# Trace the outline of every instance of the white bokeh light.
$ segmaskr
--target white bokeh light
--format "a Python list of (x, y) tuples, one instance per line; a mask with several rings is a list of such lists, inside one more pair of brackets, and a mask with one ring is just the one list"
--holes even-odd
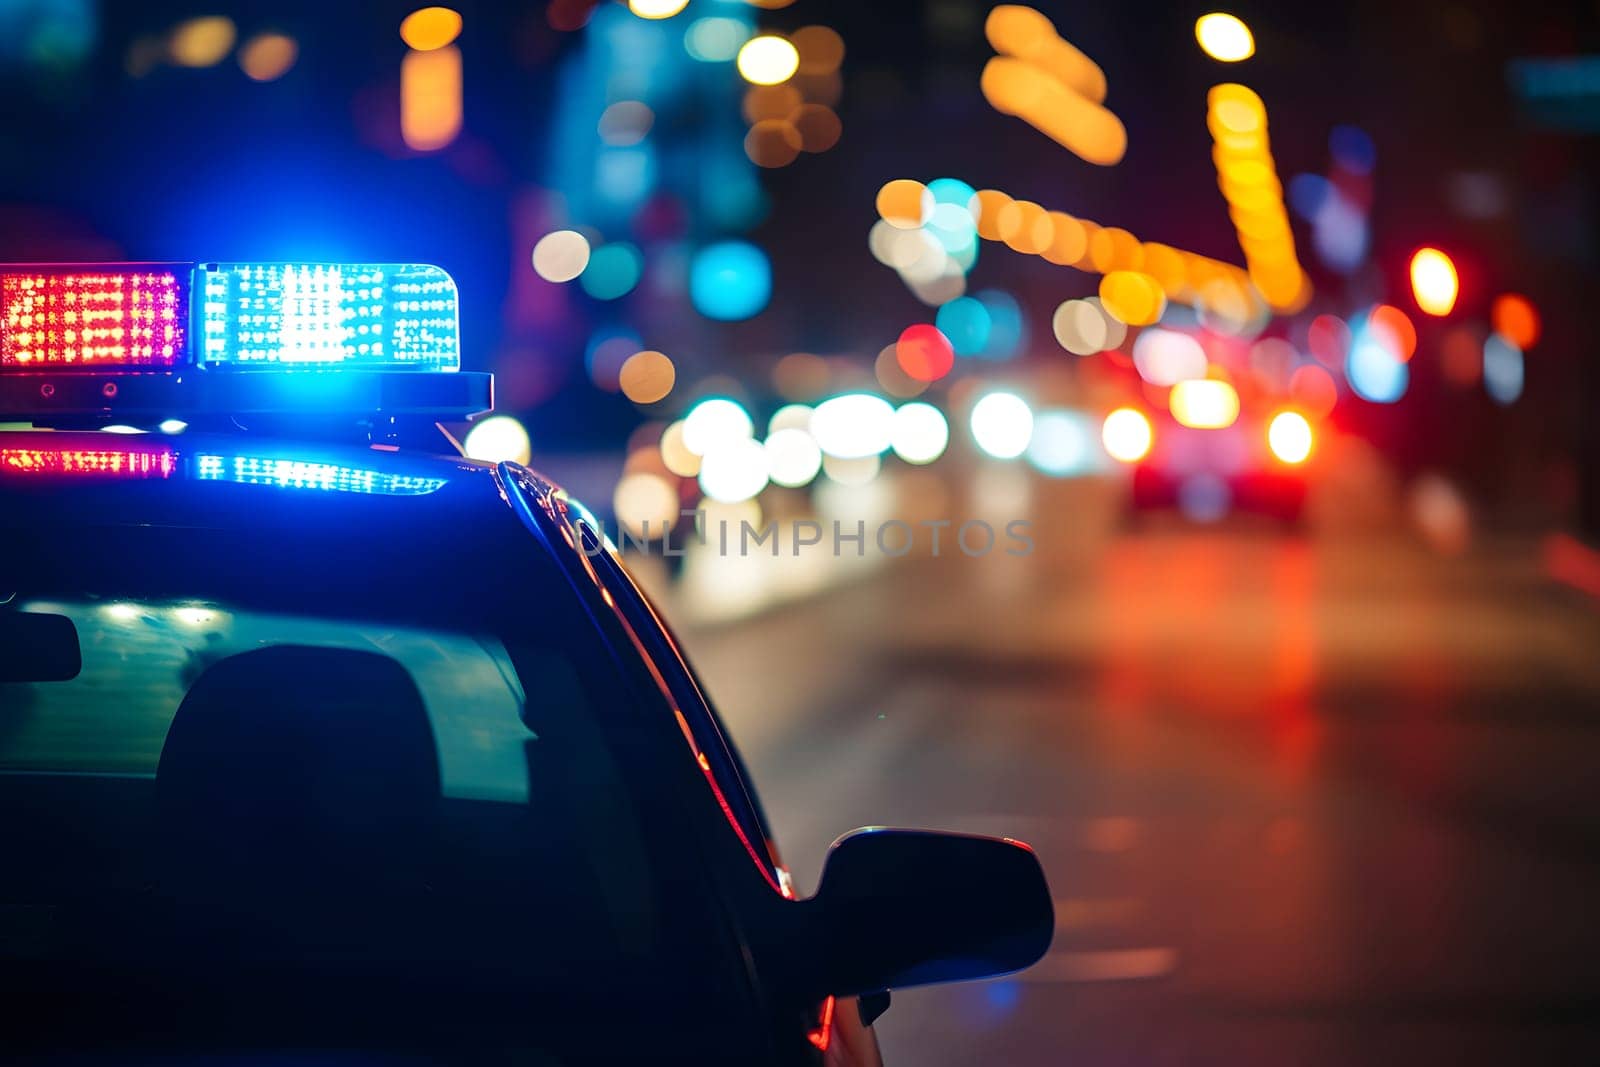
[(811, 434), (825, 454), (843, 459), (861, 458), (879, 455), (890, 447), (894, 408), (886, 399), (872, 394), (854, 393), (835, 397), (818, 405), (812, 415), (810, 426)]
[(982, 397), (973, 408), (970, 420), (971, 431), (975, 442), (981, 451), (996, 459), (1013, 459), (1021, 455), (1029, 445), (1033, 430), (1033, 413), (1027, 402), (1015, 394), (1007, 392), (993, 392)]
[(933, 462), (943, 454), (948, 444), (949, 428), (945, 416), (935, 407), (927, 403), (916, 402), (903, 405), (895, 412), (891, 432), (891, 442), (894, 452), (905, 462), (921, 465)]
[(519, 421), (509, 416), (497, 415), (483, 420), (474, 425), (462, 445), (468, 458), (491, 462), (512, 462), (526, 464), (531, 459), (531, 442), (527, 431)]

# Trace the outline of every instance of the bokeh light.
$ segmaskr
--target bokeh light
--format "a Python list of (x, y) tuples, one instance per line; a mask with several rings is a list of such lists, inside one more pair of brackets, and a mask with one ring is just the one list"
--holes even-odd
[(663, 537), (669, 532), (679, 517), (680, 503), (677, 488), (670, 480), (654, 473), (642, 471), (626, 474), (620, 479), (613, 493), (613, 511), (619, 524), (636, 539), (651, 540)]
[(1497, 333), (1491, 333), (1484, 344), (1482, 370), (1484, 387), (1489, 396), (1499, 404), (1506, 405), (1514, 403), (1523, 393), (1525, 373), (1523, 351), (1510, 341)]
[(647, 136), (654, 122), (654, 112), (645, 104), (636, 100), (621, 100), (608, 105), (602, 113), (598, 123), (598, 132), (601, 139), (607, 145), (623, 147), (639, 143)]
[(793, 85), (782, 84), (769, 86), (753, 85), (748, 87), (744, 94), (741, 109), (746, 121), (753, 124), (766, 119), (788, 119), (802, 104), (803, 96)]
[(685, 420), (677, 420), (666, 427), (662, 434), (659, 449), (663, 465), (669, 472), (684, 478), (696, 477), (700, 471), (701, 458), (698, 454), (690, 450), (684, 440)]
[(704, 457), (711, 451), (729, 442), (752, 438), (753, 422), (743, 406), (729, 398), (713, 397), (701, 401), (692, 408), (684, 419), (683, 444), (692, 453)]
[(761, 35), (747, 41), (738, 51), (736, 61), (739, 72), (750, 83), (760, 85), (774, 85), (786, 81), (796, 73), (799, 63), (799, 57), (794, 45), (785, 38), (773, 35)]
[(789, 40), (796, 50), (798, 72), (805, 75), (826, 75), (838, 70), (842, 63), (845, 52), (844, 41), (837, 32), (828, 27), (817, 25), (800, 27), (790, 35)]
[(935, 323), (940, 333), (948, 339), (954, 353), (960, 356), (976, 356), (983, 352), (989, 341), (993, 323), (989, 312), (982, 302), (972, 297), (963, 296), (949, 302), (940, 307), (936, 316)]
[(761, 249), (745, 241), (729, 240), (706, 246), (695, 255), (690, 267), (690, 298), (696, 309), (706, 317), (722, 321), (737, 321), (752, 317), (766, 307), (771, 295), (772, 280), (769, 260)]
[(745, 137), (744, 146), (747, 157), (758, 166), (770, 169), (786, 166), (798, 158), (804, 143), (799, 129), (786, 117), (763, 119), (751, 126)]
[(920, 182), (909, 179), (895, 179), (884, 184), (879, 190), (876, 197), (876, 208), (881, 218), (892, 226), (902, 229), (911, 229), (922, 226), (930, 220), (936, 205), (932, 192)]
[(938, 408), (924, 402), (914, 402), (903, 405), (894, 412), (891, 430), (891, 446), (896, 455), (905, 462), (918, 465), (928, 464), (938, 459), (947, 448), (949, 437), (948, 421)]
[(970, 417), (970, 428), (974, 441), (982, 452), (996, 459), (1013, 459), (1023, 454), (1031, 440), (1033, 429), (1033, 412), (1025, 400), (1012, 392), (989, 392), (975, 404)]
[(1349, 125), (1337, 125), (1332, 128), (1329, 137), (1329, 149), (1338, 167), (1356, 176), (1370, 175), (1375, 165), (1376, 159), (1376, 146), (1371, 136), (1360, 128)]
[(1202, 50), (1210, 57), (1222, 62), (1238, 62), (1253, 56), (1255, 49), (1255, 43), (1249, 27), (1236, 16), (1225, 13), (1209, 13), (1200, 17), (1195, 24), (1195, 36)]
[(1438, 316), (1448, 315), (1455, 305), (1459, 290), (1459, 278), (1454, 264), (1446, 254), (1435, 248), (1425, 247), (1415, 252), (1410, 263), (1410, 276), (1414, 297), (1419, 308), (1427, 314)]
[(649, 404), (658, 402), (670, 394), (677, 378), (673, 361), (662, 352), (651, 350), (643, 350), (635, 353), (624, 362), (619, 373), (619, 387), (627, 398), (637, 404)]
[(710, 499), (725, 503), (737, 503), (758, 495), (768, 482), (767, 452), (761, 443), (747, 437), (719, 439), (703, 456), (699, 478), (700, 489)]
[(1000, 290), (986, 289), (973, 294), (989, 314), (990, 322), (990, 333), (988, 342), (980, 354), (982, 358), (993, 360), (1009, 360), (1019, 353), (1027, 341), (1026, 323), (1020, 304), (1011, 294)]
[(654, 20), (669, 18), (678, 14), (687, 6), (689, 0), (628, 0), (628, 7), (634, 14), (642, 18)]
[(1542, 326), (1539, 314), (1529, 299), (1517, 293), (1507, 293), (1495, 298), (1491, 308), (1491, 324), (1494, 331), (1521, 349), (1525, 350), (1534, 346), (1540, 337)]
[(776, 485), (792, 488), (802, 487), (813, 481), (821, 470), (823, 455), (821, 449), (806, 428), (787, 426), (771, 432), (764, 443), (770, 480)]
[(1362, 398), (1375, 403), (1394, 403), (1404, 395), (1409, 383), (1409, 373), (1406, 362), (1395, 353), (1389, 340), (1378, 332), (1371, 329), (1369, 323), (1358, 330), (1353, 338), (1345, 369), (1346, 377), (1353, 391)]
[(643, 267), (643, 258), (638, 249), (628, 242), (616, 242), (602, 246), (591, 253), (588, 263), (579, 278), (580, 287), (591, 297), (601, 300), (617, 299), (632, 291), (640, 279)]
[(568, 282), (580, 276), (588, 265), (591, 257), (589, 241), (582, 234), (572, 230), (558, 230), (545, 235), (535, 244), (532, 254), (532, 264), (535, 271), (541, 278), (554, 283)]
[(1140, 271), (1132, 270), (1115, 270), (1102, 276), (1099, 287), (1100, 302), (1105, 311), (1118, 320), (1129, 325), (1149, 325), (1158, 321), (1166, 305), (1165, 293), (1153, 277)]
[(1275, 415), (1270, 422), (1267, 431), (1268, 444), (1273, 454), (1286, 464), (1295, 465), (1302, 463), (1309, 457), (1313, 444), (1313, 431), (1309, 422), (1300, 412), (1284, 411)]
[(684, 37), (685, 48), (691, 57), (700, 62), (724, 62), (734, 60), (740, 49), (751, 36), (749, 26), (737, 19), (719, 16), (697, 18), (690, 26)]
[(1408, 316), (1393, 306), (1380, 304), (1371, 309), (1366, 318), (1366, 329), (1386, 346), (1394, 357), (1402, 361), (1409, 360), (1415, 351), (1417, 338), (1415, 327)]
[(1098, 467), (1094, 425), (1092, 420), (1082, 412), (1058, 409), (1046, 409), (1035, 416), (1032, 437), (1026, 451), (1026, 459), (1039, 471), (1053, 477), (1071, 477), (1091, 472)]
[(836, 145), (842, 135), (842, 124), (837, 114), (827, 105), (819, 103), (805, 103), (795, 110), (789, 120), (800, 136), (802, 150), (809, 153), (819, 153), (827, 151)]
[(252, 38), (241, 47), (238, 56), (239, 65), (246, 76), (255, 81), (266, 82), (280, 78), (292, 68), (298, 58), (298, 44), (293, 38), (277, 33), (263, 33)]
[(1308, 363), (1295, 369), (1289, 379), (1289, 396), (1298, 407), (1309, 415), (1316, 418), (1324, 417), (1331, 412), (1336, 404), (1338, 394), (1337, 385), (1331, 374), (1321, 366)]
[(1331, 367), (1342, 367), (1346, 361), (1351, 341), (1351, 330), (1343, 320), (1333, 315), (1323, 314), (1315, 317), (1309, 325), (1306, 344), (1314, 357), (1322, 363)]
[(1172, 415), (1181, 425), (1196, 429), (1221, 429), (1232, 425), (1238, 417), (1240, 405), (1238, 394), (1232, 385), (1224, 381), (1211, 379), (1181, 381), (1172, 387), (1169, 402)]
[(853, 459), (879, 455), (891, 446), (894, 407), (884, 398), (869, 393), (851, 393), (831, 398), (818, 405), (812, 415), (809, 428), (811, 434), (826, 455), (843, 459)]
[(431, 51), (408, 51), (401, 63), (401, 135), (406, 145), (419, 152), (434, 151), (451, 145), (463, 127), (462, 55), (458, 48), (448, 45)]
[(954, 351), (948, 338), (935, 326), (927, 324), (914, 324), (903, 331), (896, 344), (896, 357), (900, 367), (910, 378), (923, 382), (936, 381), (949, 373), (954, 364)]
[(881, 390), (889, 396), (901, 399), (907, 399), (921, 395), (929, 386), (930, 382), (911, 377), (900, 364), (898, 353), (898, 344), (891, 344), (884, 347), (874, 360), (873, 374)]
[(797, 429), (809, 431), (810, 421), (814, 409), (809, 405), (797, 403), (783, 405), (770, 417), (767, 431), (769, 436), (786, 429)]
[(531, 459), (531, 441), (526, 429), (518, 420), (510, 416), (496, 415), (481, 420), (474, 425), (463, 442), (463, 448), (468, 458), (491, 462), (511, 462), (525, 464)]
[(223, 16), (205, 16), (184, 21), (174, 28), (168, 40), (168, 55), (175, 65), (194, 68), (204, 68), (214, 66), (222, 61), (233, 48), (238, 33), (232, 20)]
[(1149, 419), (1141, 412), (1133, 408), (1125, 407), (1114, 410), (1107, 415), (1102, 425), (1101, 440), (1107, 454), (1117, 461), (1127, 463), (1137, 462), (1148, 454), (1153, 442), (1153, 430)]
[(401, 22), (399, 32), (402, 39), (411, 49), (424, 52), (443, 48), (453, 43), (460, 34), (463, 24), (461, 15), (454, 10), (440, 6), (431, 6), (414, 11)]
[(1126, 324), (1106, 314), (1098, 298), (1066, 300), (1056, 310), (1052, 318), (1052, 327), (1054, 335), (1063, 348), (1076, 355), (1087, 356), (1119, 346), (1126, 337)]
[(1207, 364), (1206, 354), (1198, 340), (1186, 333), (1153, 327), (1142, 331), (1134, 341), (1133, 358), (1136, 369), (1145, 381), (1158, 386), (1171, 386), (1180, 381), (1205, 377)]
[(986, 100), (1000, 113), (1017, 116), (1085, 161), (1104, 167), (1120, 162), (1126, 150), (1127, 132), (1115, 114), (1072, 88), (1048, 70), (1023, 59), (1002, 55), (989, 59), (980, 77), (980, 88)]

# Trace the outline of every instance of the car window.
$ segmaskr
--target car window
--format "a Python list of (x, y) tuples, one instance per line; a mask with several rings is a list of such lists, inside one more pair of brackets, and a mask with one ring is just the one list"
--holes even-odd
[(220, 603), (194, 600), (166, 602), (122, 598), (102, 601), (34, 598), (16, 601), (10, 609), (20, 615), (51, 615), (69, 619), (76, 632), (83, 666), (75, 678), (58, 681), (15, 681), (1, 689), (8, 719), (0, 750), (0, 771), (155, 775), (169, 728), (192, 684), (209, 666), (254, 649), (283, 645), (370, 651), (393, 659), (416, 683), (429, 718), (444, 796), (526, 802), (530, 793), (524, 746), (537, 738), (524, 722), (525, 693), (503, 642), (492, 634), (468, 634), (359, 620), (255, 612)]
[(776, 845), (737, 755), (662, 619), (622, 566), (615, 553), (592, 523), (582, 519), (577, 523), (584, 552), (592, 560), (596, 577), (657, 665), (701, 766), (716, 787), (717, 797), (760, 866), (786, 896), (791, 892), (789, 876), (779, 857)]
[[(17, 526), (18, 511), (0, 522), (0, 633), (38, 642), (48, 655), (0, 654), (0, 838), (7, 842), (7, 876), (0, 884), (0, 990), (36, 988), (43, 966), (79, 998), (125, 966), (151, 996), (198, 997), (204, 990), (163, 986), (207, 973), (279, 975), (262, 999), (264, 1013), (280, 992), (331, 984), (330, 998), (393, 1013), (390, 997), (495, 999), (522, 991), (482, 1026), (485, 1033), (603, 1004), (621, 1024), (603, 1047), (684, 1018), (696, 1002), (742, 981), (693, 851), (639, 758), (660, 745), (610, 721), (616, 709), (633, 706), (601, 636), (546, 553), (509, 514), (462, 535), (458, 552), (407, 541), (403, 528), (372, 535), (358, 516), (317, 527), (225, 530), (155, 525)], [(597, 1040), (551, 1028), (523, 1038), (539, 1049)], [(221, 1041), (257, 1039), (224, 1023)]]

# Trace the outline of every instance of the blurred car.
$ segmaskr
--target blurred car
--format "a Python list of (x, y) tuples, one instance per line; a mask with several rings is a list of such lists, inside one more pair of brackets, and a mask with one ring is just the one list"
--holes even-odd
[[(480, 409), (488, 377), (366, 367), (238, 371), (195, 365), (179, 354), (168, 369), (0, 364), (0, 419), (33, 427), (0, 431), (0, 898), (0, 967), (8, 1057), (81, 1063), (232, 1057), (329, 1062), (637, 1062), (877, 1064), (871, 1023), (892, 988), (989, 976), (1031, 965), (1047, 948), (1054, 930), (1049, 889), (1031, 849), (1010, 840), (884, 829), (855, 831), (834, 844), (814, 898), (797, 900), (741, 761), (676, 642), (579, 503), (524, 467), (426, 455), (394, 442), (429, 437), (433, 419)], [(256, 272), (250, 314), (275, 296)]]
[[(1103, 426), (1104, 444), (1112, 457), (1131, 467), (1130, 506), (1137, 512), (1173, 508), (1198, 521), (1213, 521), (1234, 510), (1267, 515), (1291, 524), (1299, 522), (1304, 511), (1315, 432), (1308, 418), (1291, 408), (1241, 413), (1236, 399), (1210, 400), (1202, 389), (1200, 399), (1174, 405), (1177, 412), (1152, 413), (1130, 406), (1111, 412)], [(1178, 384), (1206, 386), (1223, 383), (1198, 382)]]

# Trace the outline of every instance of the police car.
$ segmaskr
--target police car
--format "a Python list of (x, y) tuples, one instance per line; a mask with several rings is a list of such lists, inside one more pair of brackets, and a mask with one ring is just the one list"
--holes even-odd
[(671, 634), (580, 504), (526, 468), (424, 454), (415, 444), (443, 441), (437, 422), (468, 419), (492, 407), (490, 377), (460, 372), (455, 283), (428, 265), (203, 264), (0, 266), (0, 967), (9, 1059), (107, 1061), (499, 1062), (878, 1063), (871, 1023), (894, 988), (991, 976), (1028, 966), (1047, 950), (1053, 927), (1050, 893), (1033, 852), (1016, 841), (906, 830), (858, 829), (833, 845), (816, 896), (797, 900), (738, 755)]

